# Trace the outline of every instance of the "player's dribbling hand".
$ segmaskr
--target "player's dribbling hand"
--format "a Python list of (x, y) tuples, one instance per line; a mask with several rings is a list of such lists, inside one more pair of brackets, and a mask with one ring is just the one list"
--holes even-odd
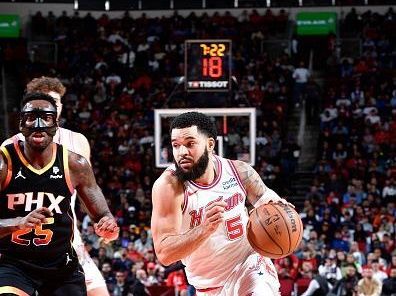
[(275, 203), (279, 203), (290, 207), (295, 208), (295, 206), (287, 201), (286, 199), (278, 197), (279, 198), (275, 197), (272, 197), (267, 200), (263, 201), (262, 204)]
[(53, 214), (48, 208), (44, 207), (40, 207), (40, 208), (34, 210), (24, 217), (22, 217), (17, 225), (19, 229), (30, 228), (35, 228), (35, 227), (40, 225), (43, 223), (47, 223), (47, 217), (49, 217), (53, 216)]
[(224, 214), (225, 208), (227, 205), (227, 203), (223, 201), (219, 201), (213, 203), (209, 205), (205, 208), (205, 213), (203, 225), (209, 233), (213, 233), (224, 220)]
[(95, 233), (99, 236), (103, 238), (104, 238), (105, 243), (112, 241), (117, 239), (119, 235), (119, 228), (117, 224), (115, 219), (107, 216), (103, 216), (99, 221), (99, 222), (94, 224)]

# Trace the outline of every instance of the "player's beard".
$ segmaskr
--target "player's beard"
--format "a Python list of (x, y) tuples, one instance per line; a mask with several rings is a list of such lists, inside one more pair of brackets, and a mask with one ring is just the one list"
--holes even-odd
[(178, 179), (179, 180), (183, 182), (197, 179), (202, 176), (205, 172), (207, 168), (209, 161), (209, 154), (207, 149), (205, 146), (205, 150), (201, 157), (199, 158), (197, 162), (193, 164), (191, 168), (187, 171), (183, 170), (178, 164), (175, 160), (175, 162), (176, 170), (175, 174)]

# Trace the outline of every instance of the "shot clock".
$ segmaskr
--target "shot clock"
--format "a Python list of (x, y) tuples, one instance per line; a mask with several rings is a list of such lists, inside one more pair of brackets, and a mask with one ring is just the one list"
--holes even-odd
[(231, 84), (231, 49), (232, 47), (231, 40), (185, 40), (185, 89), (190, 92), (208, 92), (229, 91)]

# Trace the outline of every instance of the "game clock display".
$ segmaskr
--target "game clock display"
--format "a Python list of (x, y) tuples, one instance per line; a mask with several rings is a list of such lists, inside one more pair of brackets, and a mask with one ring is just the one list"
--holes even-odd
[(190, 92), (200, 92), (205, 91), (209, 92), (224, 91), (229, 91), (231, 84), (231, 47), (232, 49), (231, 40), (185, 40), (185, 89)]

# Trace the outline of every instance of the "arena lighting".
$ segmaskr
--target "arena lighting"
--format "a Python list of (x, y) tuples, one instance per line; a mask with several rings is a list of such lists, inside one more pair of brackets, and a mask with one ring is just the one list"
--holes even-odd
[(105, 3), (105, 10), (108, 11), (110, 10), (110, 3), (111, 2), (107, 1)]
[(77, 10), (78, 10), (79, 5), (78, 0), (75, 0), (74, 3), (74, 9)]
[(266, 4), (268, 8), (271, 7), (271, 0), (266, 0)]

